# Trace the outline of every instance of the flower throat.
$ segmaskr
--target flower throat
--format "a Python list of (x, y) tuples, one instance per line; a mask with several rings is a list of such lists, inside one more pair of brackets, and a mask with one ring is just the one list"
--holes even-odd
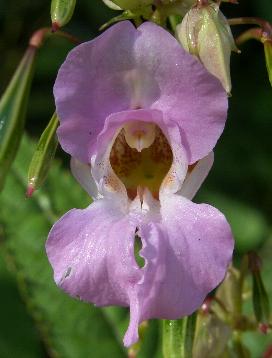
[(168, 141), (159, 127), (152, 123), (137, 121), (131, 121), (122, 128), (117, 136), (112, 148), (110, 155), (110, 163), (114, 171), (125, 186), (130, 199), (134, 199), (137, 194), (137, 188), (145, 188), (149, 189), (153, 196), (158, 199), (160, 186), (171, 166), (173, 159), (173, 155), (170, 147)]

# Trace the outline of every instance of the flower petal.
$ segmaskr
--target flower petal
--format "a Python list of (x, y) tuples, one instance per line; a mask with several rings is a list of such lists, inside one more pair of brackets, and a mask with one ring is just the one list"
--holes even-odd
[(51, 229), (46, 245), (47, 254), (54, 271), (54, 279), (61, 288), (72, 296), (78, 297), (83, 300), (92, 302), (100, 306), (107, 305), (129, 305), (129, 290), (142, 276), (134, 257), (134, 238), (137, 225), (133, 218), (129, 219), (116, 204), (104, 199), (95, 202), (86, 209), (82, 210), (73, 209), (64, 215)]
[(213, 164), (214, 158), (214, 154), (215, 153), (211, 152), (207, 156), (197, 162), (197, 163), (192, 170), (192, 171), (188, 173), (182, 185), (181, 190), (177, 193), (184, 197), (191, 200), (195, 195), (199, 189), (201, 185), (207, 176)]
[(106, 117), (111, 113), (129, 108), (130, 104), (130, 100), (128, 84), (123, 81), (124, 76), (133, 66), (133, 45), (137, 32), (132, 24), (128, 21), (124, 21), (113, 26), (98, 37), (92, 41), (86, 42), (73, 49), (68, 55), (58, 73), (54, 88), (54, 93), (57, 111), (60, 121), (60, 126), (57, 132), (62, 148), (67, 152), (83, 162), (89, 162), (89, 152), (96, 142), (98, 133), (102, 130)]
[(178, 125), (173, 121), (169, 121), (166, 123), (163, 113), (157, 110), (143, 109), (137, 109), (115, 113), (108, 116), (105, 122), (105, 125), (98, 137), (98, 141), (99, 145), (94, 152), (92, 159), (92, 175), (96, 182), (99, 183), (99, 192), (105, 196), (110, 189), (104, 186), (104, 181), (109, 182), (109, 176), (119, 192), (118, 196), (121, 198), (120, 192), (126, 190), (121, 188), (116, 181), (116, 175), (112, 171), (109, 159), (111, 147), (118, 132), (123, 125), (131, 121), (136, 120), (155, 123), (160, 128), (167, 139), (172, 150), (173, 158), (173, 163), (160, 189), (161, 192), (169, 192), (173, 193), (179, 190), (186, 175), (187, 169), (187, 164), (188, 160), (186, 156), (186, 152), (184, 148), (180, 131)]
[(190, 314), (199, 307), (206, 295), (220, 283), (224, 277), (229, 263), (232, 257), (233, 248), (234, 244), (230, 227), (223, 214), (211, 206), (206, 204), (195, 204), (187, 199), (177, 195), (171, 195), (161, 201), (161, 206), (162, 224), (168, 237), (169, 242), (168, 247), (168, 257), (167, 264), (169, 277), (175, 277), (168, 281), (168, 295), (173, 295), (173, 299), (180, 303), (174, 308), (169, 303), (169, 316), (174, 315), (179, 312), (180, 315), (186, 315)]
[(157, 100), (149, 104), (151, 108), (159, 109), (170, 119), (174, 120), (178, 123), (182, 130), (189, 154), (189, 162), (193, 163), (206, 155), (212, 150), (223, 130), (227, 113), (227, 97), (225, 92), (219, 81), (206, 70), (203, 66), (195, 57), (188, 54), (175, 39), (174, 37), (160, 27), (148, 22), (137, 28), (142, 34), (137, 39), (134, 47), (137, 66), (141, 71), (143, 77), (148, 74), (157, 85), (159, 89), (159, 94)]
[(137, 341), (137, 326), (144, 320), (152, 318), (177, 319), (185, 315), (189, 315), (201, 305), (207, 294), (219, 284), (223, 279), (232, 256), (233, 248), (233, 241), (230, 228), (224, 216), (217, 209), (205, 204), (196, 204), (178, 195), (166, 195), (161, 208), (162, 222), (155, 218), (151, 221), (141, 224), (139, 231), (143, 245), (140, 255), (146, 260), (141, 281), (136, 285), (133, 293), (130, 297), (130, 306), (131, 314), (130, 325), (124, 339), (125, 345), (129, 345)]
[(163, 112), (165, 117), (176, 122), (180, 127), (190, 163), (194, 162), (208, 154), (212, 149), (223, 130), (227, 112), (227, 97), (219, 81), (206, 70), (197, 59), (185, 52), (173, 36), (157, 25), (147, 22), (135, 29), (131, 22), (124, 21), (113, 26), (96, 39), (82, 44), (71, 51), (59, 71), (54, 90), (57, 112), (60, 119), (60, 126), (58, 130), (59, 139), (63, 149), (83, 162), (89, 162), (91, 156), (96, 145), (97, 136), (103, 128), (105, 120), (110, 114), (122, 111), (140, 108), (145, 109), (157, 109)]

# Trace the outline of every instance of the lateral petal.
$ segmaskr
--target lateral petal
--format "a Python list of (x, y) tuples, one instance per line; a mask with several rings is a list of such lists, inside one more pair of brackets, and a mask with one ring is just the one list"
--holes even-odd
[(130, 297), (130, 325), (123, 341), (127, 347), (137, 341), (137, 327), (144, 320), (152, 318), (177, 319), (192, 313), (201, 305), (207, 294), (217, 286), (223, 279), (232, 256), (233, 248), (233, 241), (230, 228), (224, 216), (216, 209), (206, 204), (196, 204), (178, 195), (167, 195), (161, 207), (162, 220), (155, 216), (151, 221), (141, 223), (139, 231), (143, 246), (140, 254), (145, 260), (142, 279), (135, 286)]
[(129, 290), (142, 276), (134, 257), (134, 237), (137, 224), (132, 217), (128, 217), (118, 206), (104, 199), (95, 202), (86, 209), (82, 210), (74, 209), (65, 214), (51, 229), (46, 245), (46, 249), (49, 260), (54, 270), (54, 277), (56, 284), (72, 296), (94, 303), (99, 306), (110, 305), (129, 306)]

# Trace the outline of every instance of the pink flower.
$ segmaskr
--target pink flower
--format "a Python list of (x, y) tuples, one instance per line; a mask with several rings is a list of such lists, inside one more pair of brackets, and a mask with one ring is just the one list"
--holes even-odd
[[(212, 150), (223, 130), (227, 111), (227, 99), (224, 90), (217, 79), (207, 72), (195, 58), (185, 52), (174, 38), (166, 31), (151, 23), (145, 23), (137, 29), (129, 22), (122, 22), (114, 26), (92, 41), (84, 43), (72, 50), (59, 71), (54, 90), (60, 124), (58, 135), (62, 148), (72, 156), (71, 168), (74, 175), (95, 201), (85, 210), (74, 209), (65, 214), (51, 229), (46, 246), (48, 256), (54, 270), (56, 284), (71, 295), (100, 306), (117, 305), (130, 307), (130, 323), (123, 342), (127, 347), (137, 341), (139, 322), (152, 318), (176, 319), (190, 314), (200, 306), (208, 293), (216, 287), (223, 279), (233, 251), (233, 241), (230, 228), (225, 218), (217, 209), (205, 204), (195, 204), (190, 201), (210, 170), (213, 160)], [(137, 264), (134, 255), (135, 235), (139, 236), (142, 244), (140, 254), (146, 262), (142, 268)]]

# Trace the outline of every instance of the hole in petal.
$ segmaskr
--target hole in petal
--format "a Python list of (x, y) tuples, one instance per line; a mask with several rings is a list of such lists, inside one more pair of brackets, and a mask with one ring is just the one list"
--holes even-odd
[(72, 271), (72, 267), (68, 267), (64, 273), (63, 274), (62, 279), (61, 277), (61, 282), (62, 282), (67, 278), (69, 277)]
[(140, 256), (140, 252), (142, 248), (142, 242), (140, 237), (137, 233), (137, 231), (136, 229), (134, 244), (134, 253), (135, 259), (137, 263), (140, 268), (144, 267), (145, 263), (145, 259)]
[(156, 124), (139, 121), (133, 121), (126, 124), (117, 137), (112, 147), (110, 155), (110, 163), (113, 169), (116, 174), (126, 187), (129, 198), (133, 199), (137, 196), (137, 187), (147, 188), (153, 194), (154, 198), (158, 198), (159, 189), (162, 182), (169, 170), (173, 160), (173, 155), (169, 143), (161, 130)]

